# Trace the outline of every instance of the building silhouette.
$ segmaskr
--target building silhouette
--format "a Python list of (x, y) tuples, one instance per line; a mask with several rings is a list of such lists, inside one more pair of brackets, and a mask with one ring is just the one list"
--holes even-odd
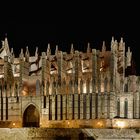
[[(22, 48), (19, 57), (15, 57), (13, 47), (10, 51), (7, 38), (2, 41), (2, 46), (0, 50), (0, 127), (47, 127), (51, 128), (60, 127), (64, 128), (67, 127), (74, 128), (89, 127), (93, 128), (100, 127), (112, 127), (111, 123), (107, 123), (109, 120), (122, 118), (128, 120), (140, 119), (140, 92), (139, 75), (137, 77), (131, 64), (132, 62), (132, 53), (129, 47), (126, 52), (125, 44), (122, 38), (119, 42), (112, 37), (110, 51), (106, 50), (105, 42), (103, 41), (102, 50), (91, 49), (88, 43), (86, 52), (79, 52), (78, 50), (74, 50), (73, 43), (71, 46), (70, 53), (60, 51), (56, 45), (55, 55), (51, 55), (51, 48), (49, 44), (46, 52), (42, 52), (40, 57), (36, 47), (35, 55), (31, 57), (27, 46), (25, 53)], [(97, 120), (103, 120), (100, 122)]]

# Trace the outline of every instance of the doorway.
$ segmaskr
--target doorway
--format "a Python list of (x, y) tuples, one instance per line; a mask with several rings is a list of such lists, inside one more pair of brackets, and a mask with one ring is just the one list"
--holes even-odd
[(23, 117), (23, 127), (39, 127), (39, 113), (37, 109), (34, 105), (29, 105), (24, 112)]

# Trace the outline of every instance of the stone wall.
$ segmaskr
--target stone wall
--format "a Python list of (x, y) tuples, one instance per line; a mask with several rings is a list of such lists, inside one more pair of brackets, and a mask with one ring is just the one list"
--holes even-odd
[(11, 128), (13, 129), (7, 128), (1, 128), (0, 131), (0, 140), (39, 140), (139, 140), (140, 138), (140, 130), (138, 129), (55, 129), (37, 128)]

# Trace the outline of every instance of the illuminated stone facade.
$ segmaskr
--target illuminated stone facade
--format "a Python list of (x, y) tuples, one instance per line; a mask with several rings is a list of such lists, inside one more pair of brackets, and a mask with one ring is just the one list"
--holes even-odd
[(129, 47), (126, 53), (124, 44), (122, 37), (119, 43), (112, 38), (110, 50), (106, 50), (105, 42), (103, 42), (102, 50), (91, 49), (89, 43), (87, 46), (87, 52), (80, 52), (74, 49), (73, 45), (71, 45), (70, 53), (59, 51), (57, 45), (54, 56), (51, 53), (51, 47), (48, 45), (47, 51), (42, 53), (41, 57), (38, 52), (38, 48), (36, 48), (35, 55), (31, 57), (27, 46), (25, 53), (22, 48), (19, 57), (15, 57), (13, 49), (9, 49), (7, 38), (2, 42), (2, 46), (0, 50), (0, 127), (29, 127), (33, 126), (40, 127), (73, 127), (77, 128), (84, 127), (84, 125), (95, 128), (98, 124), (97, 120), (103, 120), (103, 124), (96, 127), (101, 127), (105, 124), (105, 127), (110, 127), (113, 125), (109, 121), (115, 118), (119, 117), (131, 119), (131, 120), (140, 118), (140, 90), (139, 77), (135, 75), (126, 75), (126, 71), (132, 67), (131, 63), (132, 53)]

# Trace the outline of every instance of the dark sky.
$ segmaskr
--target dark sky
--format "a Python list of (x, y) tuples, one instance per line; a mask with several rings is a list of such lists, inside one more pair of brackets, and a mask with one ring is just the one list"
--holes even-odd
[(82, 2), (76, 3), (66, 1), (68, 2), (54, 3), (25, 3), (16, 3), (17, 5), (13, 4), (11, 5), (10, 3), (3, 8), (1, 8), (0, 29), (0, 38), (2, 41), (6, 32), (9, 41), (10, 47), (13, 47), (16, 55), (18, 55), (21, 47), (25, 49), (27, 45), (32, 55), (34, 53), (36, 45), (39, 47), (39, 51), (46, 51), (47, 45), (49, 42), (53, 51), (55, 49), (55, 45), (59, 44), (59, 49), (65, 51), (70, 51), (70, 44), (74, 42), (74, 48), (76, 49), (85, 51), (87, 43), (90, 42), (92, 48), (96, 48), (101, 49), (102, 41), (105, 40), (108, 48), (109, 49), (111, 38), (113, 36), (119, 41), (121, 37), (123, 37), (127, 47), (130, 46), (133, 53), (133, 57), (136, 63), (137, 67), (137, 73), (140, 74), (140, 66), (139, 59), (140, 49), (139, 45), (140, 23), (139, 19), (140, 15), (140, 9), (138, 4), (134, 2), (129, 1), (125, 2), (119, 1), (106, 2), (100, 1), (97, 3), (85, 2), (87, 3)]

